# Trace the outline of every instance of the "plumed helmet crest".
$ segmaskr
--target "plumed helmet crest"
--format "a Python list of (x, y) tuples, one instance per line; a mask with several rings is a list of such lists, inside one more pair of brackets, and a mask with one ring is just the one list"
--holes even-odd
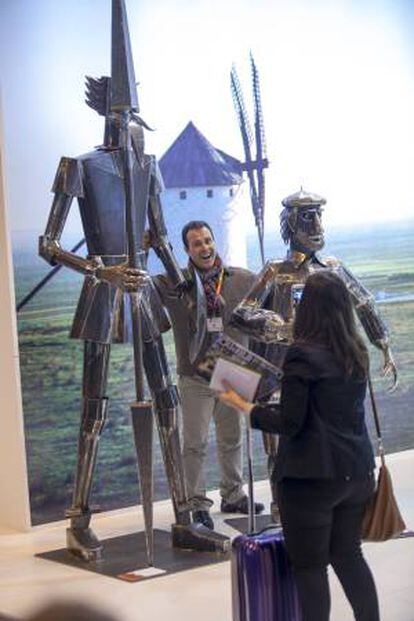
[(86, 91), (85, 90), (86, 98), (86, 104), (100, 115), (102, 116), (106, 116), (109, 109), (110, 85), (111, 81), (109, 77), (103, 76), (100, 78), (93, 78), (87, 75), (85, 79)]

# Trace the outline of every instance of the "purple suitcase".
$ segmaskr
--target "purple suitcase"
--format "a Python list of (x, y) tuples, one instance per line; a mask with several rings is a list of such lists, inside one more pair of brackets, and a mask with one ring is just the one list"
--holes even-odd
[(300, 621), (301, 617), (296, 586), (286, 551), (283, 536), (282, 530), (273, 528), (254, 535), (241, 535), (235, 538), (232, 545), (232, 589), (233, 621)]
[(249, 479), (249, 534), (236, 537), (232, 544), (232, 557), (231, 564), (233, 621), (301, 621), (301, 614), (296, 585), (285, 547), (282, 529), (275, 527), (265, 529), (259, 533), (255, 533), (255, 518), (253, 510), (253, 475), (250, 428), (247, 428), (248, 465)]

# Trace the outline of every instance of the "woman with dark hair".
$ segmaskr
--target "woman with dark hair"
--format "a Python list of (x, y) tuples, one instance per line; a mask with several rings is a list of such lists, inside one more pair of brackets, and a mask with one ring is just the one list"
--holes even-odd
[(277, 459), (278, 487), (281, 518), (287, 548), (295, 572), (303, 613), (303, 621), (328, 621), (330, 611), (330, 597), (327, 566), (331, 564), (342, 585), (357, 621), (379, 621), (379, 611), (377, 595), (373, 577), (361, 551), (361, 526), (365, 508), (373, 493), (375, 485), (373, 472), (375, 467), (373, 452), (365, 424), (364, 403), (368, 370), (368, 353), (356, 328), (350, 296), (342, 280), (330, 271), (320, 271), (308, 277), (296, 314), (293, 343), (289, 348), (285, 359), (280, 404), (253, 404), (246, 401), (230, 388), (218, 396), (222, 401), (249, 416), (252, 428), (281, 435)]

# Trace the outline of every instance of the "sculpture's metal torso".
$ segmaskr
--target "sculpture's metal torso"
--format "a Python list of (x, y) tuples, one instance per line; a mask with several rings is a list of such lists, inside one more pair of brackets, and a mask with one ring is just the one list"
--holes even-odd
[(294, 309), (293, 286), (304, 284), (309, 274), (314, 271), (314, 267), (307, 263), (298, 267), (287, 258), (280, 261), (273, 261), (269, 263), (274, 274), (273, 284), (270, 294), (265, 302), (263, 307), (278, 313), (285, 321), (290, 323), (293, 319), (294, 313)]
[[(128, 258), (128, 247), (125, 212), (125, 196), (121, 154), (119, 149), (98, 148), (77, 158), (62, 158), (58, 169), (53, 188), (54, 192), (73, 198), (77, 197), (88, 253), (88, 259), (101, 263), (106, 266), (113, 266), (125, 263)], [(110, 283), (97, 279), (94, 275), (86, 274), (84, 283), (71, 330), (71, 337), (103, 343), (131, 341), (131, 319), (129, 295)], [(156, 335), (161, 331), (168, 329), (170, 325), (155, 288), (151, 282), (140, 293), (148, 300), (148, 306), (152, 307), (152, 332)], [(136, 250), (140, 268), (145, 270), (146, 256), (142, 249), (141, 243), (147, 220), (147, 202), (136, 201), (133, 217), (138, 244)], [(135, 159), (133, 171), (137, 186), (139, 182), (138, 163)], [(149, 164), (149, 156), (144, 156)]]
[[(124, 204), (125, 198), (120, 151), (98, 149), (81, 156), (77, 160), (82, 177), (83, 195), (78, 198), (81, 217), (89, 255), (124, 257), (127, 255), (127, 244), (125, 214), (125, 209), (121, 208)], [(136, 237), (141, 241), (145, 229), (146, 213), (137, 206), (135, 213)], [(135, 161), (134, 167), (136, 171), (137, 164)]]
[(264, 299), (262, 308), (276, 313), (284, 320), (285, 324), (282, 338), (279, 342), (269, 343), (253, 343), (253, 349), (265, 357), (268, 361), (277, 366), (281, 366), (283, 362), (287, 349), (292, 340), (292, 325), (294, 317), (296, 301), (294, 295), (298, 286), (304, 286), (307, 278), (317, 267), (313, 264), (305, 263), (299, 266), (287, 258), (280, 260), (272, 260), (266, 264), (269, 270), (268, 276), (264, 280), (264, 282), (270, 278), (269, 295)]
[(286, 258), (282, 260), (268, 261), (259, 274), (250, 292), (234, 312), (233, 321), (242, 330), (246, 332), (255, 340), (268, 344), (263, 354), (276, 365), (281, 365), (286, 348), (293, 340), (292, 334), (295, 310), (307, 279), (312, 272), (322, 269), (332, 270), (342, 279), (350, 293), (356, 312), (370, 341), (387, 355), (389, 351), (387, 329), (375, 307), (373, 296), (342, 262), (334, 257), (320, 258), (317, 253), (324, 247), (324, 233), (321, 220), (325, 199), (317, 194), (306, 192), (302, 189), (282, 200), (284, 208), (280, 216), (282, 238), (289, 247)]
[[(246, 331), (257, 341), (266, 343), (265, 357), (275, 365), (280, 365), (283, 360), (285, 350), (293, 340), (293, 324), (296, 306), (299, 301), (302, 290), (309, 275), (318, 270), (332, 270), (343, 280), (349, 291), (357, 314), (368, 338), (377, 347), (382, 348), (388, 341), (388, 331), (375, 306), (373, 296), (342, 262), (335, 257), (321, 258), (315, 255), (308, 257), (301, 255), (305, 259), (300, 261), (288, 254), (285, 259), (269, 261), (260, 273), (251, 291), (235, 311), (234, 323)], [(272, 316), (275, 312), (284, 322), (278, 327), (274, 327), (272, 333), (266, 331), (266, 324)]]

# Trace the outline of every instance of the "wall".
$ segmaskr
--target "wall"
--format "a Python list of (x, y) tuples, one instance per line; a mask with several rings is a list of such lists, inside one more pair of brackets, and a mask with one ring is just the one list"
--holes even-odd
[(14, 308), (14, 288), (8, 222), (6, 185), (4, 166), (4, 151), (5, 153), (0, 90), (0, 296), (2, 312), (0, 314), (0, 386), (1, 404), (0, 429), (0, 531), (7, 529), (27, 529), (30, 524), (27, 475), (25, 453), (23, 423), (23, 416), (20, 387), (20, 377), (16, 320)]

